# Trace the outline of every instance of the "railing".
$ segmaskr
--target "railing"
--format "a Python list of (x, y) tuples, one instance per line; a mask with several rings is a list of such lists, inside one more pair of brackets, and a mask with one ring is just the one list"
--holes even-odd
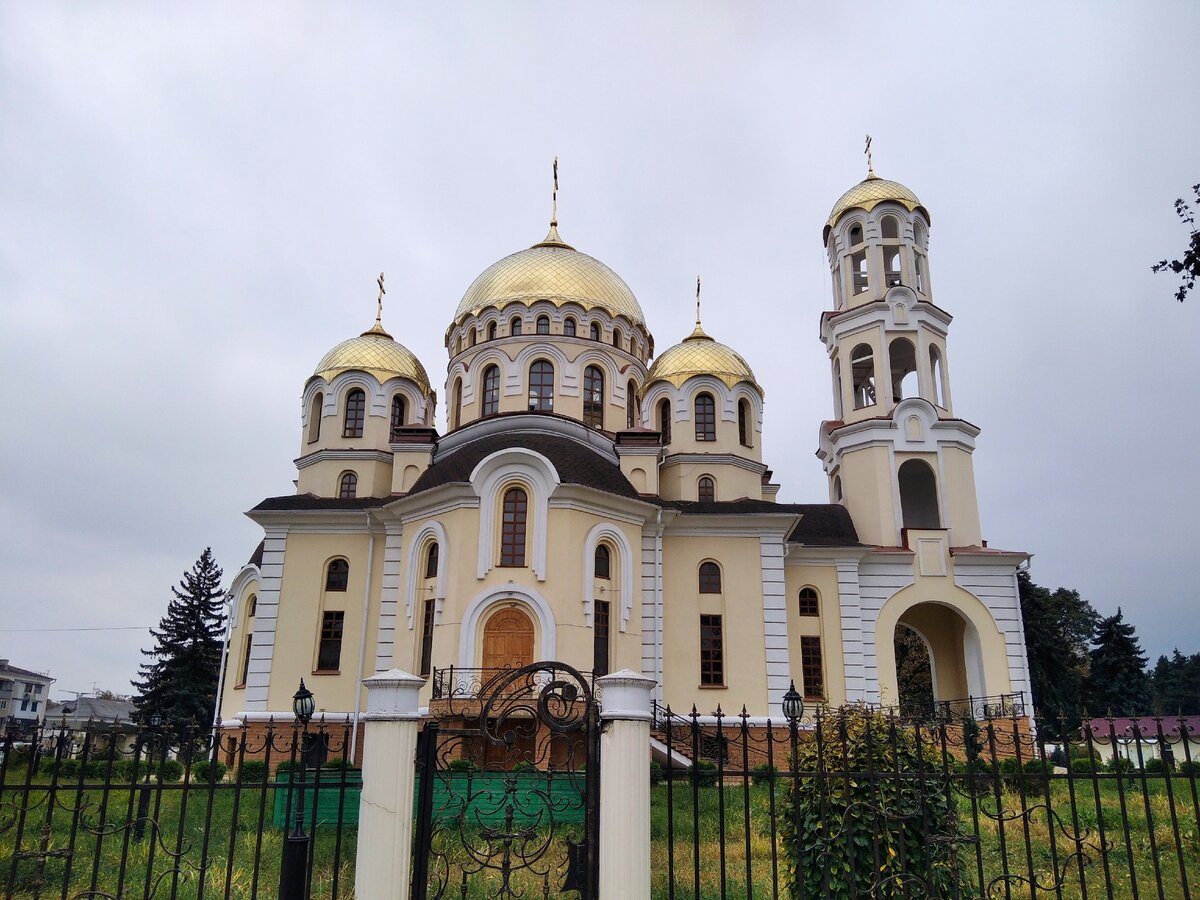
[[(488, 696), (505, 679), (511, 678), (519, 669), (512, 667), (468, 668), (451, 666), (444, 668), (434, 668), (431, 679), (432, 687), (431, 698), (436, 701), (457, 699), (470, 700)], [(510, 694), (524, 693), (537, 694), (552, 680), (552, 675), (539, 669), (519, 677), (510, 685), (505, 686), (505, 691)], [(594, 692), (596, 687), (592, 673), (584, 673)]]
[(978, 696), (921, 703), (903, 702), (893, 709), (903, 718), (936, 723), (959, 724), (966, 718), (982, 720), (1012, 718), (1026, 715), (1023, 693)]

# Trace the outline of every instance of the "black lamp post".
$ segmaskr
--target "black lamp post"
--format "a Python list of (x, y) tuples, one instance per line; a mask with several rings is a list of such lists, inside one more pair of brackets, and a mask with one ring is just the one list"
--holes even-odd
[(783, 698), (782, 702), (784, 715), (790, 723), (794, 724), (804, 716), (804, 704), (803, 699), (795, 687), (793, 680)]
[(286, 839), (282, 854), (279, 893), (280, 900), (307, 900), (307, 863), (310, 839), (303, 831), (304, 786), (306, 761), (304, 747), (307, 741), (307, 726), (315, 710), (315, 698), (301, 679), (299, 687), (293, 698), (293, 712), (302, 729), (298, 748), (294, 741), (293, 752), (293, 761), (299, 763), (299, 794), (296, 800), (296, 813), (293, 831)]

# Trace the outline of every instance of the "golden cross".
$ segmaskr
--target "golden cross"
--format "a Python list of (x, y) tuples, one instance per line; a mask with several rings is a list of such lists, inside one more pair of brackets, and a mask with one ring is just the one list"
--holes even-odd
[(868, 165), (868, 177), (876, 177), (873, 169), (871, 145), (872, 143), (872, 138), (868, 133), (866, 136), (866, 143), (864, 152), (867, 157)]
[(699, 326), (701, 321), (701, 279), (699, 275), (697, 276), (696, 295), (696, 325)]
[(557, 201), (558, 179), (558, 160), (556, 155), (553, 162), (553, 189), (552, 200), (553, 204), (551, 225), (557, 226)]
[(384, 273), (381, 271), (377, 279), (379, 290), (377, 302), (377, 316), (376, 325), (381, 324), (382, 304), (383, 297), (386, 292), (384, 285)]

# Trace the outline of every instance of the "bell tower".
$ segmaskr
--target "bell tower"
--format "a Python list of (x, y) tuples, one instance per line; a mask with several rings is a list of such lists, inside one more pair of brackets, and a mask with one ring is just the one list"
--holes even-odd
[(949, 547), (981, 544), (972, 459), (977, 427), (954, 416), (947, 358), (947, 333), (952, 317), (934, 303), (928, 261), (929, 212), (909, 188), (870, 172), (867, 178), (847, 191), (834, 206), (823, 233), (833, 284), (834, 308), (821, 315), (821, 338), (830, 357), (834, 410), (833, 419), (822, 424), (819, 454), (829, 480), (831, 500), (847, 506), (863, 541), (884, 546), (904, 546), (908, 529), (948, 531)]

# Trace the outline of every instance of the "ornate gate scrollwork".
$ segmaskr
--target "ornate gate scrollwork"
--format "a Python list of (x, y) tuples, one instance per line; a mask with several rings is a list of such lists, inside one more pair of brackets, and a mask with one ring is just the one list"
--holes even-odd
[(591, 677), (561, 662), (546, 661), (511, 669), (453, 669), (434, 672), (434, 695), (417, 750), (418, 808), (412, 893), (415, 898), (476, 895), (495, 897), (554, 896), (573, 890), (581, 897), (595, 897), (598, 866), (599, 733), (597, 704)]

